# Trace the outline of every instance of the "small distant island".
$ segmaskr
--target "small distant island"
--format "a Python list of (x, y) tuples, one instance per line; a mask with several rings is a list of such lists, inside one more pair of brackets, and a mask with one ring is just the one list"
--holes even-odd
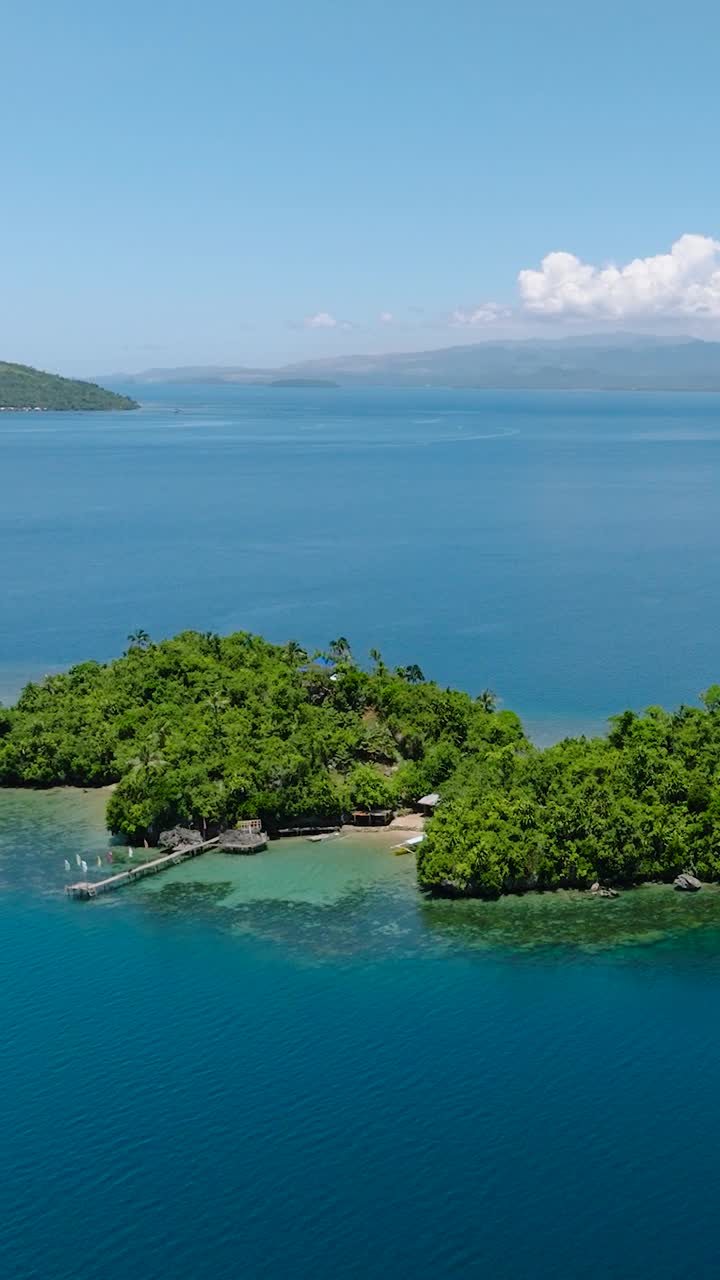
[(318, 378), (304, 378), (300, 377), (294, 378), (277, 378), (267, 383), (269, 387), (299, 389), (305, 388), (314, 389), (338, 389), (339, 383), (330, 380)]
[(204, 838), (256, 818), (269, 833), (337, 825), (354, 814), (364, 820), (416, 807), (435, 812), (417, 849), (418, 884), (431, 895), (491, 897), (534, 889), (594, 888), (598, 896), (615, 896), (612, 887), (673, 880), (680, 889), (698, 889), (701, 881), (720, 881), (720, 686), (707, 689), (700, 706), (617, 715), (606, 738), (570, 739), (540, 751), (529, 742), (515, 713), (499, 709), (488, 689), (476, 697), (429, 682), (416, 664), (392, 669), (372, 650), (368, 670), (356, 660), (345, 637), (338, 638), (321, 654), (309, 654), (296, 642), (276, 646), (246, 631), (227, 636), (189, 631), (158, 644), (138, 630), (123, 656), (106, 665), (91, 660), (27, 686), (15, 707), (0, 710), (0, 786), (115, 785), (106, 810), (110, 829), (134, 841), (155, 842), (176, 824), (199, 831)]
[(0, 361), (0, 411), (72, 411), (131, 410), (139, 407), (136, 401), (126, 396), (117, 394), (92, 383), (51, 374), (25, 365)]

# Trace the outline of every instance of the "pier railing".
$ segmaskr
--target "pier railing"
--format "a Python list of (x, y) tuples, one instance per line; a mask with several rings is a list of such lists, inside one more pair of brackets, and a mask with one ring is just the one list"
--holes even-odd
[(168, 868), (200, 855), (210, 848), (217, 846), (218, 837), (198, 844), (162, 851), (158, 857), (96, 881), (87, 880), (65, 885), (65, 894), (72, 898), (82, 900), (87, 900), (134, 882), (147, 876), (154, 875)]

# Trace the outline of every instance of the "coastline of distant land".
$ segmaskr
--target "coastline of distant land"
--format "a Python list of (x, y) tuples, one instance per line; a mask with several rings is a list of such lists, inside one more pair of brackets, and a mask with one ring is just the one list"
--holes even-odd
[(720, 391), (720, 343), (680, 336), (671, 338), (623, 333), (558, 339), (494, 340), (427, 351), (367, 355), (355, 354), (296, 362), (275, 368), (243, 366), (194, 366), (150, 369), (134, 374), (116, 374), (106, 380), (140, 386), (156, 383), (179, 384), (221, 384), (255, 386), (381, 388), (412, 388), (558, 391)]
[(339, 388), (339, 383), (331, 380), (318, 378), (301, 378), (280, 378), (269, 381), (264, 385), (277, 388), (292, 388), (327, 389)]
[(94, 411), (103, 410), (115, 410), (128, 411), (139, 407), (136, 401), (127, 396), (110, 391), (94, 383), (63, 377), (20, 364), (0, 361), (0, 412)]

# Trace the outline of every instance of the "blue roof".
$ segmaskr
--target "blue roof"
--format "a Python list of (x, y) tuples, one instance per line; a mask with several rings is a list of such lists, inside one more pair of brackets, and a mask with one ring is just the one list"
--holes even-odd
[(318, 656), (312, 660), (312, 662), (300, 668), (300, 671), (308, 671), (314, 668), (319, 668), (325, 670), (334, 670), (337, 664), (332, 660), (322, 656)]

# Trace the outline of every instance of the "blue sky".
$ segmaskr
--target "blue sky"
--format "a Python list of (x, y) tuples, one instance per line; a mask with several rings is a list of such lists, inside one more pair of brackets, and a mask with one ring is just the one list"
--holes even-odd
[[(521, 333), (625, 326), (718, 333), (720, 312), (720, 172), (717, 166), (719, 5), (626, 0), (622, 3), (431, 0), (303, 0), (90, 3), (6, 0), (3, 13), (2, 288), (0, 356), (82, 374), (185, 363), (255, 363), (345, 352), (419, 348)], [(607, 263), (617, 264), (621, 274), (601, 274)]]

